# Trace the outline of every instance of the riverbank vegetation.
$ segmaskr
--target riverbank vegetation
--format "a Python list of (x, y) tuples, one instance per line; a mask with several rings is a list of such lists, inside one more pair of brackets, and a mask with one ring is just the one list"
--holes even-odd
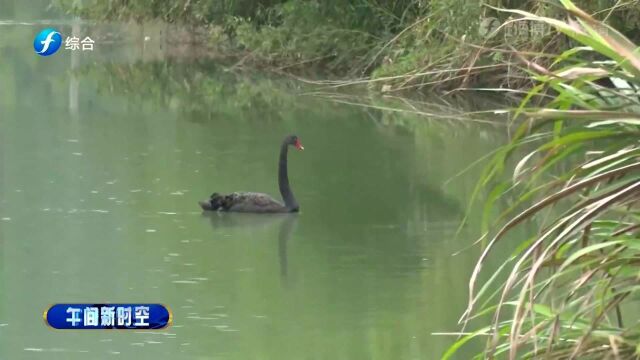
[[(543, 66), (521, 54), (523, 62), (527, 63), (534, 84), (515, 113), (526, 119), (513, 134), (511, 142), (500, 149), (486, 168), (479, 188), (490, 188), (485, 200), (485, 219), (494, 221), (484, 240), (484, 250), (471, 277), (469, 306), (463, 318), (463, 323), (477, 316), (491, 315), (491, 323), (459, 340), (445, 357), (452, 355), (458, 347), (471, 338), (486, 338), (486, 350), (479, 357), (579, 359), (627, 359), (640, 357), (640, 327), (638, 305), (640, 297), (640, 250), (638, 204), (640, 197), (640, 147), (638, 142), (640, 118), (640, 54), (638, 46), (612, 27), (598, 21), (568, 0), (562, 0), (569, 17), (563, 21), (519, 11), (509, 12), (552, 26), (570, 39), (575, 46), (554, 57), (550, 66)], [(483, 283), (478, 280), (483, 264), (494, 248), (512, 229), (532, 220), (540, 230), (515, 246), (512, 255), (496, 273)], [(493, 205), (503, 198), (509, 205), (505, 210)], [(535, 101), (542, 97), (548, 97), (541, 108)]]
[[(525, 10), (541, 16), (560, 17), (565, 13), (554, 3), (519, 0), (468, 1), (464, 0), (360, 0), (351, 1), (331, 0), (183, 0), (168, 2), (149, 0), (85, 1), (55, 0), (65, 11), (92, 19), (130, 21), (158, 20), (205, 28), (214, 51), (234, 53), (239, 63), (267, 67), (273, 70), (295, 73), (311, 68), (322, 70), (325, 76), (331, 76), (341, 84), (366, 83), (379, 90), (404, 92), (425, 89), (457, 90), (482, 87), (519, 89), (530, 85), (525, 73), (520, 70), (511, 48), (540, 53), (540, 61), (548, 64), (550, 60), (542, 53), (558, 53), (568, 45), (565, 38), (544, 29), (536, 29), (531, 22), (510, 23), (493, 33), (494, 17), (502, 24), (514, 17), (495, 8), (509, 8)], [(636, 1), (617, 2), (615, 6), (603, 1), (580, 0), (578, 4), (597, 19), (605, 20), (629, 36), (639, 37), (640, 19)]]

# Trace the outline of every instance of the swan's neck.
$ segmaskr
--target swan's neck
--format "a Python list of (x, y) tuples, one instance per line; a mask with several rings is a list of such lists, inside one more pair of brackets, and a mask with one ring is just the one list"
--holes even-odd
[(287, 165), (287, 161), (288, 145), (284, 142), (281, 147), (279, 162), (279, 173), (278, 179), (280, 192), (286, 207), (291, 210), (298, 209), (299, 206), (291, 190), (289, 183)]

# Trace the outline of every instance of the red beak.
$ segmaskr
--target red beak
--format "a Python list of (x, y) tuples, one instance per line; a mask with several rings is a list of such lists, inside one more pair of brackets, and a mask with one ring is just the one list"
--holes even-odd
[(298, 150), (304, 150), (304, 148), (300, 141), (298, 140), (297, 139), (294, 145)]

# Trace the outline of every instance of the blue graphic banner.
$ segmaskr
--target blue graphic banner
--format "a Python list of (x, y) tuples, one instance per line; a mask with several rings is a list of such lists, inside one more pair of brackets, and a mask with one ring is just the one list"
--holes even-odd
[(55, 304), (45, 311), (43, 316), (46, 323), (53, 328), (58, 329), (126, 329), (137, 330), (162, 329), (171, 324), (172, 318), (172, 314), (168, 307), (161, 304)]

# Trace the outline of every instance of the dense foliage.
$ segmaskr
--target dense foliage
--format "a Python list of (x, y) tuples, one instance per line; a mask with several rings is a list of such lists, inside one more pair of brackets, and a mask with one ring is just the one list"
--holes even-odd
[[(504, 23), (510, 15), (496, 11), (494, 7), (523, 9), (542, 16), (559, 17), (564, 13), (554, 3), (520, 0), (469, 1), (465, 0), (267, 0), (182, 0), (169, 2), (153, 0), (84, 1), (56, 0), (64, 9), (87, 18), (140, 21), (158, 19), (168, 22), (208, 27), (213, 44), (237, 51), (244, 60), (269, 65), (276, 69), (290, 71), (315, 64), (342, 78), (375, 79), (372, 85), (379, 87), (386, 83), (385, 91), (402, 90), (434, 86), (449, 89), (471, 86), (513, 87), (528, 84), (513, 64), (514, 60), (508, 51), (511, 46), (547, 52), (557, 52), (569, 46), (563, 37), (526, 31), (509, 31), (513, 26), (504, 26), (496, 36), (489, 37), (483, 30), (483, 19), (494, 16)], [(629, 36), (640, 36), (640, 13), (637, 1), (618, 2), (614, 7), (607, 1), (581, 0), (580, 4), (596, 17), (614, 25)]]

